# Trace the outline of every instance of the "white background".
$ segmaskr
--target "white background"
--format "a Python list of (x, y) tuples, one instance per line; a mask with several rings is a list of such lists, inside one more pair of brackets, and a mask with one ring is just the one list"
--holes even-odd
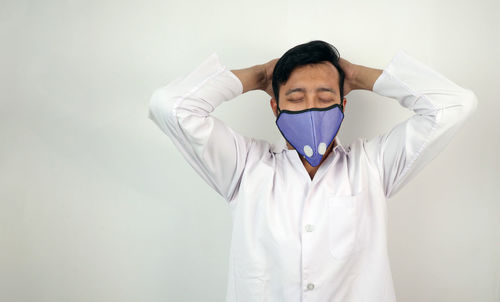
[[(230, 69), (244, 68), (276, 58), (295, 45), (319, 38), (336, 46), (343, 57), (354, 63), (383, 69), (399, 48), (478, 95), (478, 109), (466, 122), (443, 152), (388, 202), (390, 258), (398, 302), (500, 302), (500, 224), (499, 95), (499, 5), (497, 0), (463, 1), (263, 1), (10, 1), (0, 0), (0, 301), (223, 301), (225, 296), (231, 225), (229, 208), (221, 197), (200, 179), (158, 127), (146, 117), (152, 92), (178, 76), (190, 72), (214, 51)], [(367, 91), (352, 91), (347, 97), (346, 117), (338, 137), (345, 146), (359, 136), (370, 138), (385, 131), (413, 114), (392, 100)], [(213, 114), (242, 134), (272, 141), (279, 137), (267, 94), (254, 90), (219, 106)]]

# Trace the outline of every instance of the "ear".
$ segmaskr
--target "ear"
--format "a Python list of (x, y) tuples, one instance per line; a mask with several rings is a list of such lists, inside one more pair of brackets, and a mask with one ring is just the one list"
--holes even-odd
[(344, 110), (345, 112), (346, 105), (346, 101), (347, 101), (346, 97), (344, 97), (342, 102), (344, 103), (342, 103)]
[(278, 116), (277, 111), (277, 103), (275, 98), (274, 97), (270, 99), (270, 105), (272, 109), (275, 116), (276, 117)]

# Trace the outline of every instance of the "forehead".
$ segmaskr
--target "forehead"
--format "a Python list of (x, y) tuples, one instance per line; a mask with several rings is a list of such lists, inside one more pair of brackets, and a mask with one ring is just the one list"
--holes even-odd
[(311, 83), (324, 84), (329, 84), (334, 87), (338, 86), (339, 75), (337, 69), (332, 63), (328, 62), (322, 62), (318, 63), (300, 66), (294, 69), (291, 74), (287, 82), (282, 86), (290, 87), (294, 85)]

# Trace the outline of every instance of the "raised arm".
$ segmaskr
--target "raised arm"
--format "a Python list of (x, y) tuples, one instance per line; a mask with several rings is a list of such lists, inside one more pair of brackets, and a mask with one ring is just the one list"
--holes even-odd
[(258, 88), (259, 78), (261, 69), (257, 66), (232, 72), (221, 63), (217, 54), (213, 53), (193, 71), (186, 75), (177, 78), (165, 86), (155, 90), (151, 98), (149, 108), (149, 116), (172, 141), (187, 161), (202, 178), (225, 199), (230, 202), (237, 187), (247, 158), (247, 153), (251, 147), (252, 139), (238, 134), (220, 120), (210, 114), (219, 105), (238, 96), (244, 92)]
[(389, 131), (369, 140), (364, 143), (364, 150), (379, 172), (380, 178), (386, 197), (390, 198), (446, 147), (465, 120), (473, 113), (477, 106), (477, 98), (471, 90), (459, 86), (437, 72), (400, 50), (376, 80), (372, 87), (374, 92), (380, 95), (395, 99), (402, 105), (415, 113), (412, 117), (396, 125)]

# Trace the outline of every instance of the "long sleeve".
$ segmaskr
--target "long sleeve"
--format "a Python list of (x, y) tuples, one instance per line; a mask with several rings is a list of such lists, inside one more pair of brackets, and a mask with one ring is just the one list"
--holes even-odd
[(462, 124), (475, 110), (477, 106), (477, 98), (472, 91), (459, 86), (409, 55), (400, 49), (373, 85), (373, 91), (380, 95), (395, 99), (404, 107), (412, 110), (415, 114), (405, 121), (396, 125), (387, 132), (365, 142), (365, 149), (371, 161), (375, 163), (378, 170), (386, 197), (390, 198), (446, 147)]
[(149, 108), (149, 118), (154, 121), (163, 132), (167, 134), (188, 162), (207, 183), (229, 202), (231, 199), (245, 165), (246, 155), (252, 140), (237, 133), (218, 119), (209, 114), (220, 104), (242, 94), (243, 88), (241, 81), (221, 63), (217, 54), (213, 53), (193, 71), (172, 81), (166, 86), (155, 90), (151, 98)]

